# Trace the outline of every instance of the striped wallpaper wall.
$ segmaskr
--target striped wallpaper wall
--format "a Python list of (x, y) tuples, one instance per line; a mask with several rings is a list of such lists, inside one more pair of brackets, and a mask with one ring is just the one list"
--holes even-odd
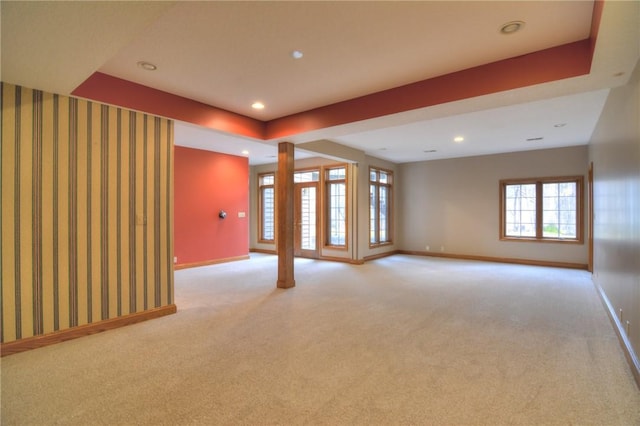
[(0, 331), (4, 343), (173, 304), (172, 226), (173, 184), (172, 171), (173, 121), (92, 102), (1, 83), (1, 196), (0, 231), (2, 324)]

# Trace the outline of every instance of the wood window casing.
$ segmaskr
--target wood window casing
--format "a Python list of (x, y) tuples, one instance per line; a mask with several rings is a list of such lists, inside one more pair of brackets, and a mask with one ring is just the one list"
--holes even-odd
[[(258, 217), (258, 242), (271, 244), (275, 243), (276, 228), (275, 183), (275, 173), (271, 172), (258, 175), (258, 207), (259, 212)], [(271, 202), (271, 218), (265, 216), (265, 203)], [(266, 181), (271, 181), (273, 183), (263, 183)], [(268, 192), (272, 195), (267, 196)], [(271, 235), (271, 239), (267, 237)]]
[[(324, 188), (324, 213), (325, 217), (324, 224), (324, 247), (339, 250), (348, 250), (349, 208), (348, 196), (349, 190), (349, 169), (345, 163), (340, 165), (334, 165), (323, 168)], [(332, 190), (332, 185), (343, 185), (344, 193), (344, 208), (342, 209), (344, 216), (344, 228), (343, 237), (344, 241), (342, 244), (332, 241), (332, 237), (335, 232), (332, 232), (332, 223), (332, 209), (336, 210), (337, 207), (332, 203), (331, 197), (335, 195)], [(331, 177), (331, 171), (344, 169), (344, 177), (340, 178)]]
[[(369, 247), (372, 248), (393, 244), (393, 171), (375, 167), (369, 167), (369, 192), (370, 196), (369, 205)], [(385, 195), (385, 209), (382, 209), (381, 194)], [(384, 210), (384, 221), (382, 221), (382, 210)], [(375, 179), (371, 178), (375, 175)]]
[[(584, 240), (583, 217), (584, 213), (583, 206), (583, 194), (584, 180), (583, 176), (567, 176), (563, 177), (529, 178), (523, 179), (508, 179), (500, 180), (499, 187), (500, 192), (499, 197), (500, 203), (499, 210), (500, 232), (499, 239), (503, 241), (517, 241), (540, 242), (562, 243), (569, 244), (583, 244)], [(543, 204), (545, 197), (543, 191), (544, 184), (562, 184), (564, 183), (575, 183), (575, 237), (569, 237), (565, 238), (544, 236), (545, 221), (543, 217), (545, 209)], [(526, 236), (518, 236), (510, 235), (507, 231), (507, 186), (535, 185), (535, 230), (534, 235)]]

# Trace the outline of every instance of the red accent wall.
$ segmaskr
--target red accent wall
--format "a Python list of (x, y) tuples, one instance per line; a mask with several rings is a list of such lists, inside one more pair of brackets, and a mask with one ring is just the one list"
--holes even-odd
[[(249, 219), (248, 214), (249, 192), (249, 167), (247, 158), (201, 150), (174, 146), (174, 254), (177, 258), (177, 265), (197, 263), (248, 255), (249, 251)], [(221, 209), (227, 213), (226, 219), (219, 219), (218, 214)], [(238, 217), (238, 212), (245, 212), (245, 218)]]

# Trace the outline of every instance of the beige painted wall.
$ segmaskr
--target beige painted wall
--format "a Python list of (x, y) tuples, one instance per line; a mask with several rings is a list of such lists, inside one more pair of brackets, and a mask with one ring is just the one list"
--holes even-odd
[(608, 98), (592, 139), (589, 151), (590, 160), (594, 163), (594, 281), (602, 287), (619, 318), (621, 309), (623, 330), (629, 320), (628, 337), (636, 354), (640, 354), (640, 62), (636, 67), (628, 85), (612, 90)]
[(585, 175), (585, 188), (588, 168), (587, 146), (533, 151), (494, 155), (400, 164), (400, 208), (399, 245), (403, 250), (426, 251), (426, 246), (430, 245), (430, 251), (440, 252), (443, 246), (445, 254), (467, 255), (587, 264), (587, 255), (586, 233), (585, 244), (571, 244), (499, 241), (499, 179)]

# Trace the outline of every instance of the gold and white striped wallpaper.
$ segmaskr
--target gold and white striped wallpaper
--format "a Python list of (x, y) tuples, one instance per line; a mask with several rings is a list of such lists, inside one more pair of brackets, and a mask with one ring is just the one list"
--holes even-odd
[(171, 120), (79, 99), (1, 83), (1, 196), (0, 231), (2, 324), (0, 328), (2, 344), (173, 304), (172, 228), (173, 164), (173, 124)]

